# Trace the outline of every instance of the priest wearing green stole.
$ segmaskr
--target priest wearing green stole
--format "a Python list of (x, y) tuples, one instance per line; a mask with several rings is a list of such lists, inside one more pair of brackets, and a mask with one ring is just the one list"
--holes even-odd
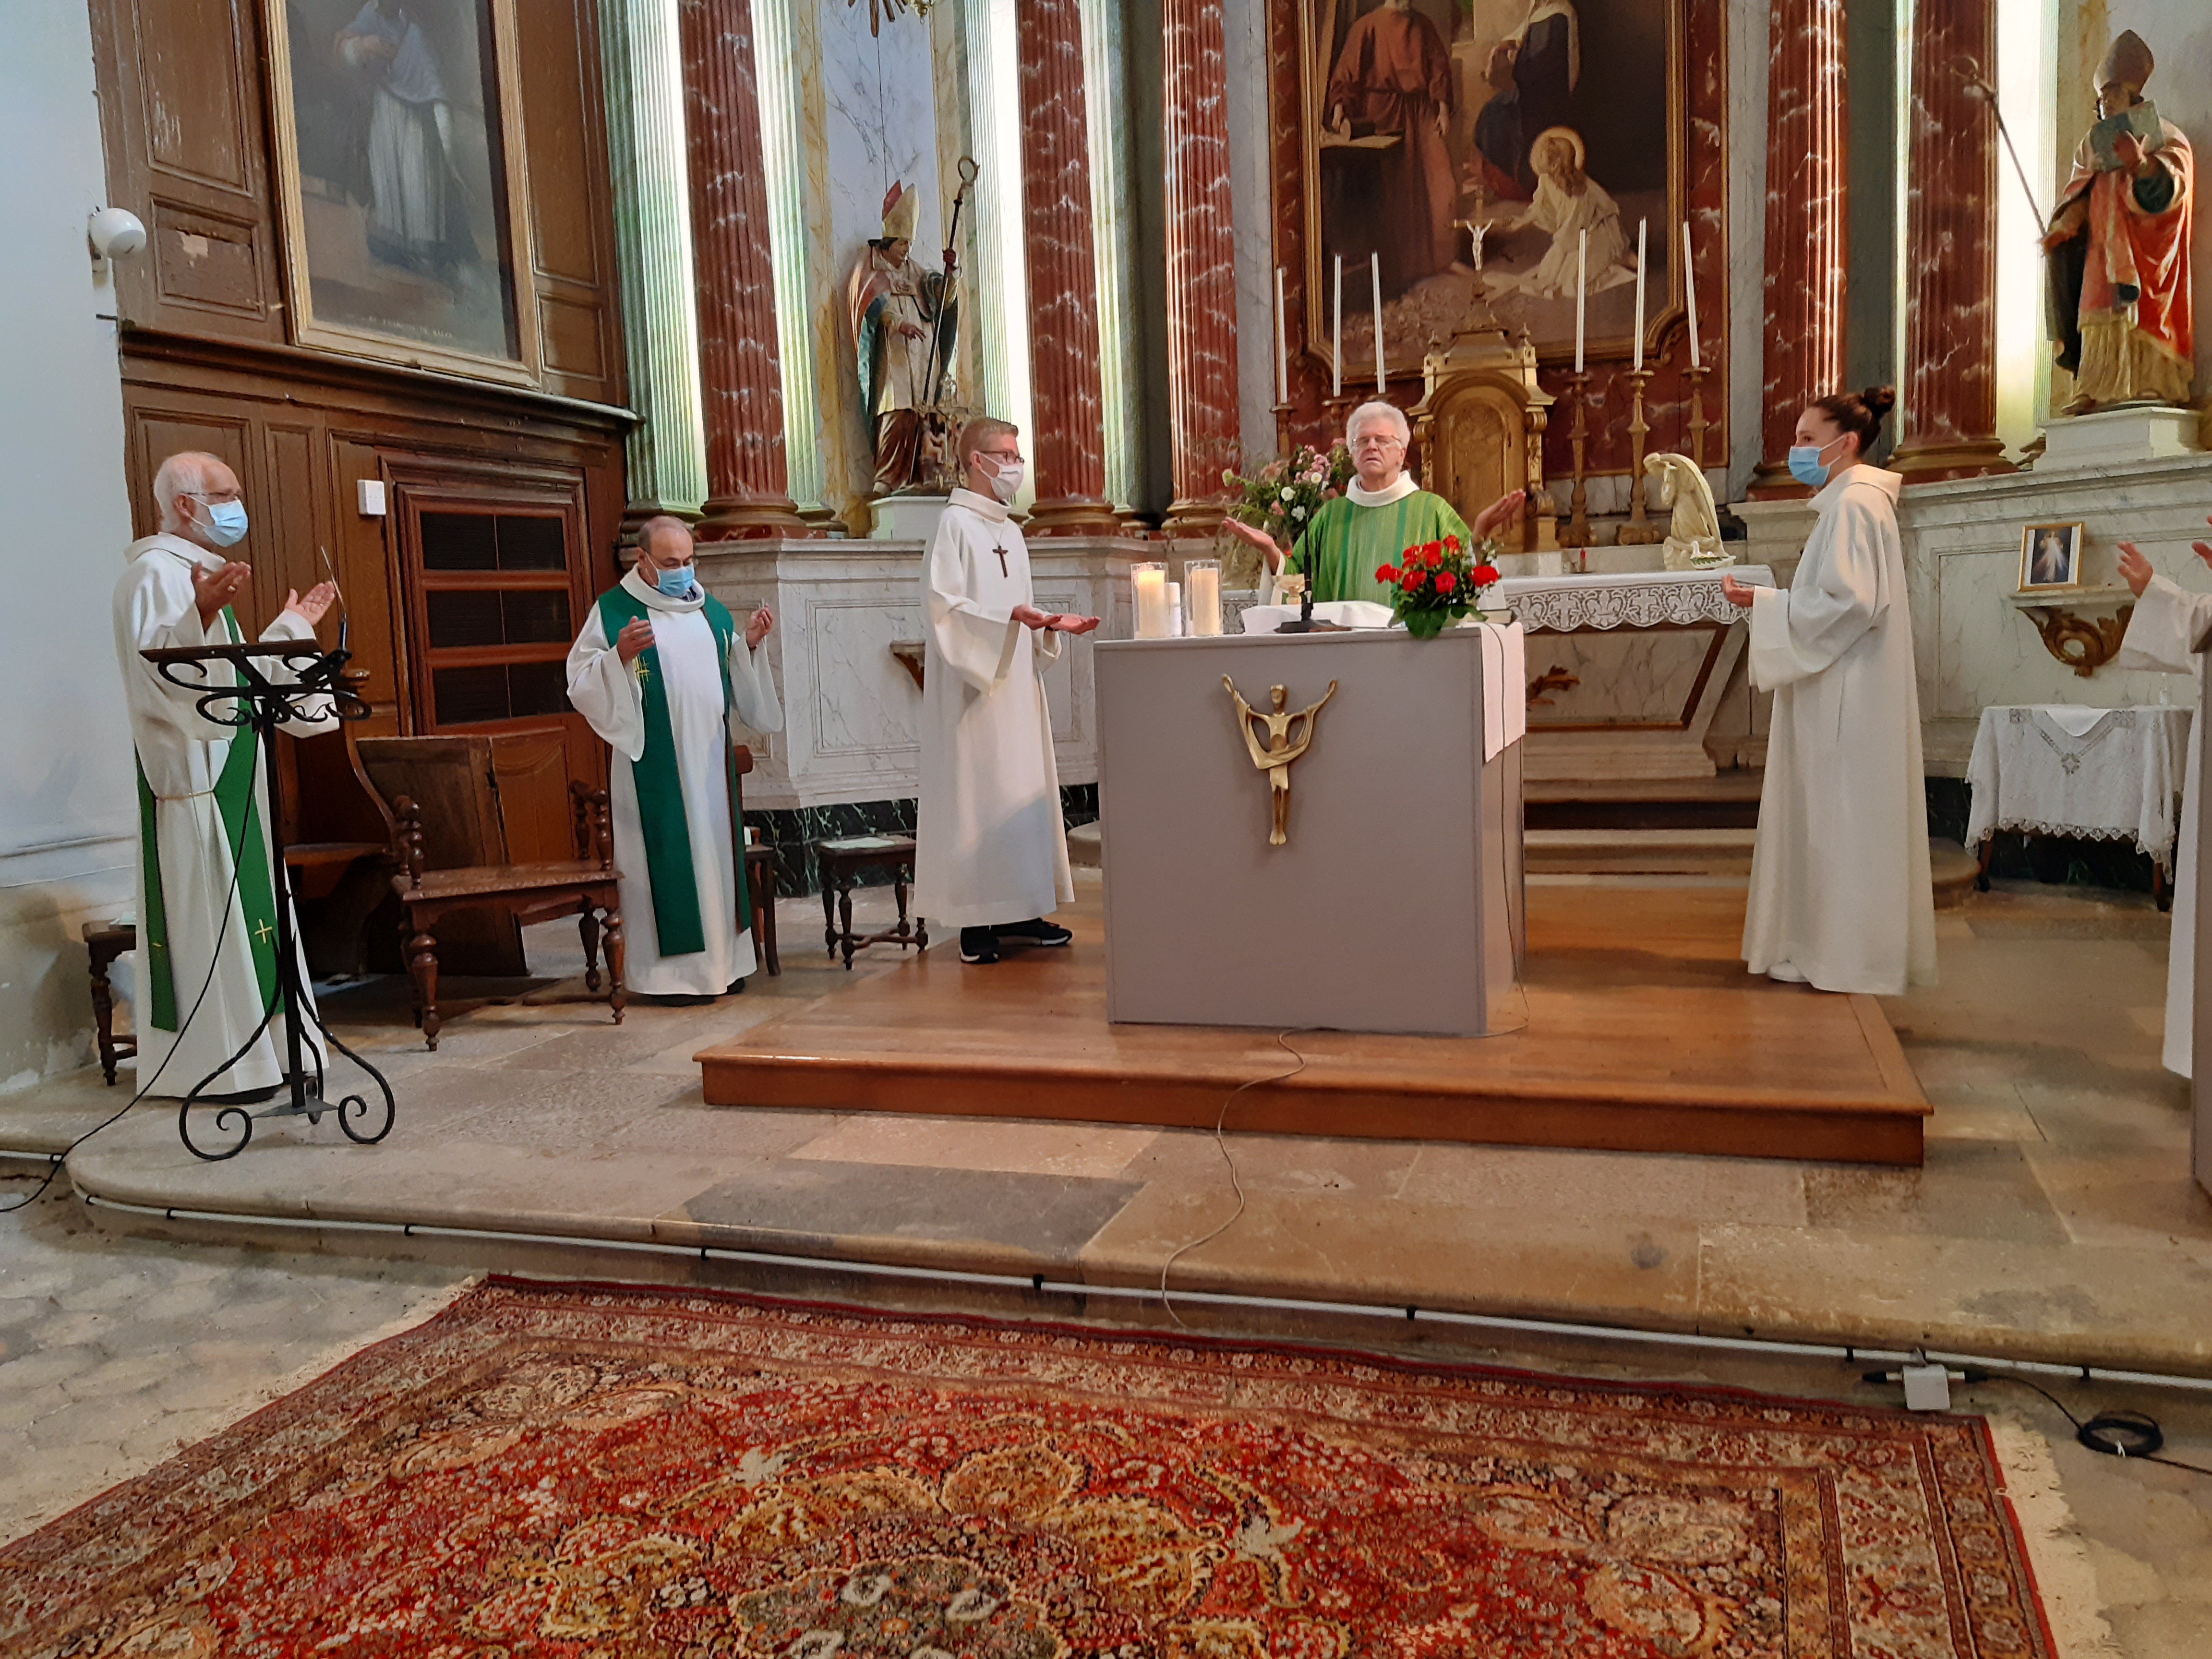
[(615, 751), (610, 788), (620, 898), (628, 941), (625, 986), (641, 994), (692, 1003), (738, 989), (757, 966), (744, 865), (734, 850), (741, 837), (741, 804), (732, 761), (732, 715), (761, 733), (781, 730), (783, 718), (766, 659), (757, 653), (774, 625), (767, 608), (756, 609), (741, 631), (726, 609), (696, 582), (692, 534), (681, 520), (661, 515), (641, 526), (636, 566), (596, 602), (566, 663), (569, 701)]
[(1510, 491), (1480, 514), (1472, 531), (1446, 499), (1420, 489), (1404, 468), (1411, 431), (1403, 412), (1386, 401), (1370, 401), (1354, 410), (1346, 424), (1346, 442), (1356, 471), (1343, 496), (1325, 502), (1295, 542), (1295, 550), (1280, 548), (1261, 529), (1234, 520), (1225, 521), (1227, 530), (1261, 551), (1267, 572), (1261, 603), (1271, 605), (1285, 602), (1279, 583), (1286, 562), (1309, 578), (1316, 602), (1359, 600), (1389, 605), (1394, 590), (1375, 576), (1378, 568), (1397, 563), (1408, 547), (1455, 536), (1470, 550), (1518, 518), (1526, 491)]

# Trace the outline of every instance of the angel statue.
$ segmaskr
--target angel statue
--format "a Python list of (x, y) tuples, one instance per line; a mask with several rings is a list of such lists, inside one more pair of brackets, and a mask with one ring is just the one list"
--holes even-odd
[(1716, 506), (1704, 471), (1688, 457), (1674, 452), (1649, 454), (1644, 462), (1646, 477), (1660, 479), (1660, 506), (1672, 510), (1671, 524), (1662, 548), (1664, 568), (1670, 571), (1718, 568), (1735, 563), (1735, 556), (1723, 549)]

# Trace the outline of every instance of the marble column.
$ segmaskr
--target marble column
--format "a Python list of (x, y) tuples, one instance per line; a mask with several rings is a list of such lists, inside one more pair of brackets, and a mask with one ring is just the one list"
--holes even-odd
[(1174, 501), (1168, 518), (1170, 531), (1194, 534), (1209, 532), (1222, 515), (1223, 472), (1241, 459), (1233, 202), (1225, 82), (1226, 52), (1220, 0), (1163, 0), (1167, 178), (1166, 219), (1169, 389)]
[(788, 496), (773, 266), (750, 0), (678, 0), (708, 495), (697, 532), (702, 541), (810, 533)]
[(1765, 242), (1765, 252), (1761, 460), (1750, 485), (1753, 496), (1805, 494), (1787, 472), (1786, 458), (1798, 417), (1808, 401), (1842, 389), (1845, 313), (1847, 161), (1844, 70), (1844, 9), (1843, 0), (1773, 0), (1771, 20)]
[(676, 0), (605, 0), (600, 16), (629, 403), (640, 418), (626, 441), (628, 501), (623, 520), (626, 538), (647, 517), (671, 512), (694, 518), (707, 493), (703, 439), (698, 414), (690, 271), (686, 246), (682, 94), (676, 67)]
[(1899, 442), (1889, 465), (1914, 483), (2012, 471), (1996, 434), (1995, 240), (1998, 180), (1996, 126), (1991, 104), (1974, 94), (1959, 68), (1968, 57), (1993, 74), (1997, 46), (1996, 0), (1945, 0), (1913, 8), (1910, 107), (1912, 149), (1907, 182), (1905, 342), (1899, 390)]
[(1103, 493), (1103, 419), (1082, 28), (1078, 0), (1018, 0), (1016, 16), (1023, 149), (1023, 221), (1030, 311), (1030, 346), (1033, 433), (1026, 435), (1035, 463), (1036, 497), (1026, 530), (1034, 535), (1114, 533), (1117, 520)]

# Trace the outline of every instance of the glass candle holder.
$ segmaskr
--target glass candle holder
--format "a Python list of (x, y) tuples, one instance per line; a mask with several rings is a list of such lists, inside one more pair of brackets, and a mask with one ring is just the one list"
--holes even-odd
[(1165, 562), (1138, 562), (1131, 566), (1133, 636), (1140, 639), (1168, 638), (1170, 633), (1166, 595), (1167, 568)]
[(1220, 599), (1222, 564), (1218, 559), (1191, 559), (1185, 561), (1183, 586), (1188, 618), (1188, 633), (1194, 636), (1218, 636), (1223, 631)]
[(1166, 583), (1164, 591), (1169, 637), (1182, 637), (1185, 632), (1182, 584), (1171, 580)]

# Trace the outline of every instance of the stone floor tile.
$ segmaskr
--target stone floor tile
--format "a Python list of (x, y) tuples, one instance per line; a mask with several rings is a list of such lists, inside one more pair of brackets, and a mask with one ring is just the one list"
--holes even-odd
[[(1694, 1230), (1676, 1224), (1586, 1218), (1558, 1213), (1472, 1212), (1463, 1206), (1261, 1190), (1249, 1193), (1246, 1212), (1221, 1237), (1178, 1258), (1170, 1285), (1237, 1291), (1266, 1288), (1276, 1294), (1388, 1305), (1528, 1314), (1568, 1302), (1611, 1322), (1682, 1326), (1695, 1316), (1698, 1250)], [(1170, 1255), (1231, 1219), (1237, 1202), (1225, 1184), (1212, 1191), (1153, 1184), (1113, 1218), (1082, 1251), (1082, 1273), (1088, 1281), (1123, 1285), (1155, 1285)]]
[(64, 1380), (98, 1365), (105, 1357), (99, 1346), (88, 1342), (67, 1343), (58, 1339), (42, 1338), (39, 1347), (21, 1357), (0, 1363), (0, 1401), (25, 1395), (31, 1390), (55, 1386)]
[(2091, 1148), (2042, 1145), (2023, 1148), (2029, 1168), (2072, 1238), (2080, 1243), (2149, 1246), (2192, 1240), (2212, 1253), (2212, 1198), (2192, 1179), (2185, 1145)]
[(1807, 1222), (1812, 1227), (1848, 1231), (1855, 1234), (1923, 1233), (1964, 1238), (2004, 1239), (2055, 1245), (2066, 1242), (2066, 1231), (2017, 1144), (1944, 1139), (1928, 1146), (1925, 1165), (1917, 1169), (1885, 1169), (1863, 1166), (1826, 1165), (1809, 1167), (1804, 1174)]
[(944, 1119), (886, 1114), (854, 1114), (787, 1154), (794, 1159), (1066, 1176), (1146, 1178), (1130, 1164), (1160, 1137), (1159, 1130), (1145, 1127), (1006, 1119)]
[[(1362, 1194), (1379, 1201), (1397, 1197), (1423, 1153), (1423, 1143), (1236, 1133), (1232, 1130), (1224, 1139), (1238, 1176), (1248, 1189), (1329, 1194)], [(1163, 1130), (1124, 1172), (1131, 1178), (1180, 1187), (1222, 1188), (1230, 1176), (1214, 1134), (1202, 1130)]]
[(1923, 1128), (1928, 1139), (2027, 1141), (2042, 1141), (2045, 1138), (2041, 1127), (2020, 1097), (2017, 1090), (2008, 1085), (1985, 1097), (1977, 1092), (1964, 1099), (1943, 1097), (1923, 1085), (1935, 1110)]
[(1425, 1144), (1400, 1192), (1405, 1200), (1510, 1212), (1552, 1212), (1581, 1217), (1642, 1218), (1674, 1221), (1733, 1221), (1802, 1227), (1807, 1218), (1806, 1183), (1809, 1171), (1826, 1167), (1778, 1160), (1713, 1158), (1537, 1148), (1480, 1146)]

